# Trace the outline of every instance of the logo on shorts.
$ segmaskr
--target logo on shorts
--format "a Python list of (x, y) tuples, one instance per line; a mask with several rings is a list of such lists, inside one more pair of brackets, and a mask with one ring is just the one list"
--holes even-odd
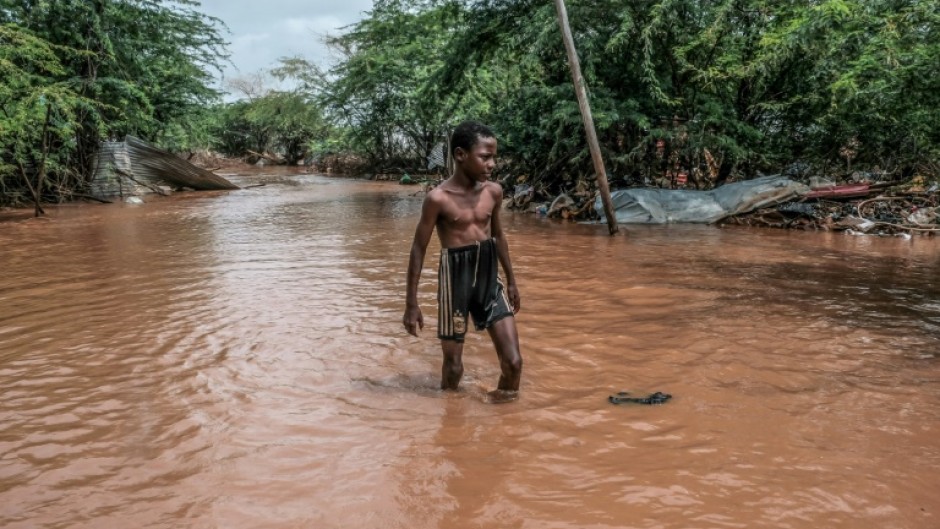
[(455, 334), (461, 334), (466, 332), (466, 316), (461, 314), (460, 312), (455, 311), (453, 315), (454, 329)]

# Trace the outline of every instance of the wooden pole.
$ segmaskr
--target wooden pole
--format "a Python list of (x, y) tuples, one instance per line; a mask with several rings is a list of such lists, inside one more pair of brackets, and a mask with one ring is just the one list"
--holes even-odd
[(40, 215), (45, 213), (41, 205), (41, 196), (46, 170), (46, 163), (49, 147), (48, 137), (47, 133), (51, 118), (51, 114), (52, 106), (47, 101), (46, 106), (47, 111), (42, 132), (42, 156), (37, 177), (36, 189), (34, 190), (35, 208), (35, 217), (39, 217)]
[(564, 0), (555, 0), (556, 8), (577, 98), (585, 129), (588, 143), (596, 175), (596, 179), (608, 225), (610, 235), (613, 235), (619, 231), (613, 207), (605, 168), (597, 138), (596, 133), (577, 54), (573, 41)]

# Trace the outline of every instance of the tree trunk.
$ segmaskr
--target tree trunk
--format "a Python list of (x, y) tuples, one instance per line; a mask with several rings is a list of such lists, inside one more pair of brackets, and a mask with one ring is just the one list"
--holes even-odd
[(47, 101), (46, 106), (47, 110), (42, 133), (42, 151), (36, 185), (33, 191), (34, 195), (35, 209), (35, 218), (45, 213), (40, 204), (42, 189), (45, 177), (45, 169), (49, 146), (48, 137), (48, 128), (50, 123), (52, 107)]

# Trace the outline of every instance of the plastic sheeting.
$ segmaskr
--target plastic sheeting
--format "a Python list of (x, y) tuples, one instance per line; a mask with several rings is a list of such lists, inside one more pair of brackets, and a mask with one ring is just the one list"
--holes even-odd
[[(644, 188), (618, 190), (611, 193), (617, 222), (625, 224), (707, 223), (716, 222), (726, 217), (744, 213), (760, 208), (793, 200), (809, 192), (808, 186), (779, 175), (774, 175), (728, 184), (709, 191)], [(593, 205), (603, 222), (607, 222), (599, 195)]]

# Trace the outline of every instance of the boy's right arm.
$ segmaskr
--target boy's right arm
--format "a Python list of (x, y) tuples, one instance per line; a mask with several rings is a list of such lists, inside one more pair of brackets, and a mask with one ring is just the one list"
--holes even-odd
[(424, 200), (421, 216), (415, 231), (414, 240), (411, 248), (407, 276), (406, 299), (406, 306), (403, 318), (403, 325), (408, 333), (417, 336), (418, 329), (423, 329), (423, 316), (418, 304), (417, 293), (420, 276), (427, 247), (434, 229), (439, 212), (439, 204), (435, 197), (436, 193), (432, 191)]

